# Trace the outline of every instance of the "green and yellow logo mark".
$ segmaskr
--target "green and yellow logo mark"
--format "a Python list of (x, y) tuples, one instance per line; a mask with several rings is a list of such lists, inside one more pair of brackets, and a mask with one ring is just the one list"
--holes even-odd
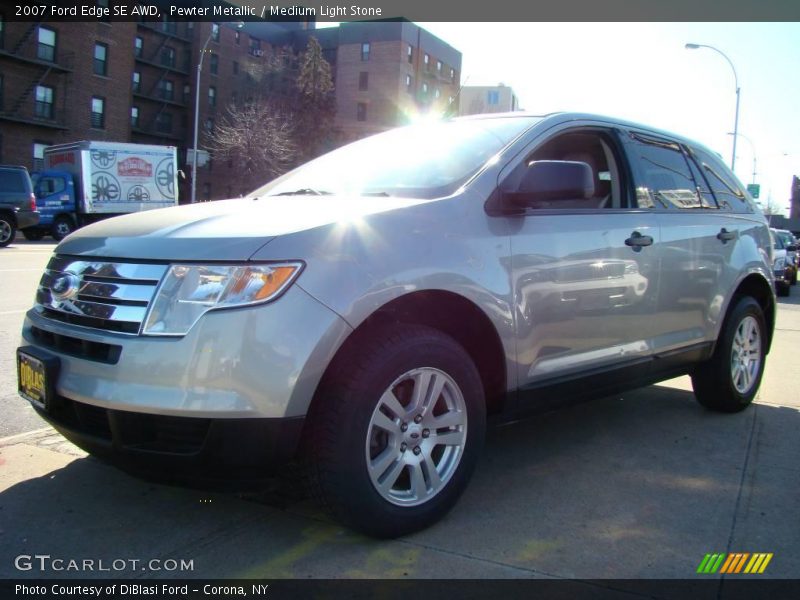
[(706, 554), (696, 570), (697, 574), (737, 574), (741, 573), (748, 574), (762, 574), (773, 557), (773, 553), (721, 553), (717, 554)]

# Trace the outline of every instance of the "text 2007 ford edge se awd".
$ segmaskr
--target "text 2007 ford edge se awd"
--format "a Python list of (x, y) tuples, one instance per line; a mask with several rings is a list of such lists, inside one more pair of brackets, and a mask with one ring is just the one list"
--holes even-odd
[(44, 418), (77, 445), (135, 471), (157, 471), (175, 479), (251, 478), (296, 456), (309, 471), (316, 493), (340, 520), (374, 536), (395, 536), (426, 527), (452, 507), (467, 484), (481, 450), (487, 415), (506, 420), (581, 394), (598, 396), (689, 373), (699, 402), (709, 409), (733, 413), (749, 406), (760, 384), (775, 320), (770, 234), (762, 214), (718, 156), (692, 141), (635, 124), (585, 114), (513, 115), (460, 119), (393, 130), (346, 146), (288, 173), (242, 199), (145, 212), (91, 225), (61, 241), (42, 278), (34, 306), (26, 316), (18, 358), (21, 391)]

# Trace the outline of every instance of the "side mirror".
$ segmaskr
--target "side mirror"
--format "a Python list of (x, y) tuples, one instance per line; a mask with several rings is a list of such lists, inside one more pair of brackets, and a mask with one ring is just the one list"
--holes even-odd
[(591, 198), (594, 194), (594, 176), (591, 168), (587, 163), (572, 161), (560, 161), (543, 160), (530, 162), (519, 183), (517, 189), (506, 193), (510, 200), (520, 206), (531, 206), (541, 201), (551, 201), (584, 199)]

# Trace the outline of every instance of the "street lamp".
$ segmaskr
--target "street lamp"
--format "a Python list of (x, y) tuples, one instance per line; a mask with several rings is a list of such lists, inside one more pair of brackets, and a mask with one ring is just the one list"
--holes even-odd
[(731, 162), (731, 170), (733, 171), (735, 166), (736, 150), (736, 146), (738, 134), (738, 121), (739, 113), (740, 91), (737, 74), (733, 64), (726, 54), (717, 48), (709, 45), (690, 43), (686, 43), (684, 48), (694, 50), (692, 49), (706, 48), (714, 51), (721, 55), (728, 63), (732, 69), (735, 81), (736, 97), (735, 119), (734, 123), (733, 140), (733, 148)]
[[(200, 52), (196, 75), (194, 118), (193, 147), (192, 166), (191, 203), (196, 203), (196, 179), (197, 167), (198, 145), (199, 109), (200, 101), (200, 81), (203, 62), (208, 45), (214, 35), (214, 24), (212, 23), (211, 30)], [(242, 21), (235, 24), (236, 29), (241, 29), (245, 25)]]
[(747, 141), (751, 145), (751, 149), (753, 157), (753, 179), (752, 183), (755, 184), (756, 182), (757, 166), (757, 162), (755, 146), (753, 142), (748, 137), (741, 133), (728, 132), (727, 135), (737, 136), (741, 137)]

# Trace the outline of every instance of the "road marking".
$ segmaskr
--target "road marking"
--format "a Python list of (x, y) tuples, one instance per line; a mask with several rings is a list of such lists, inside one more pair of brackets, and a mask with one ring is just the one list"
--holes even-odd
[(0, 311), (0, 315), (1, 315), (22, 314), (27, 312), (28, 311), (27, 307), (26, 309), (13, 310), (9, 311)]

